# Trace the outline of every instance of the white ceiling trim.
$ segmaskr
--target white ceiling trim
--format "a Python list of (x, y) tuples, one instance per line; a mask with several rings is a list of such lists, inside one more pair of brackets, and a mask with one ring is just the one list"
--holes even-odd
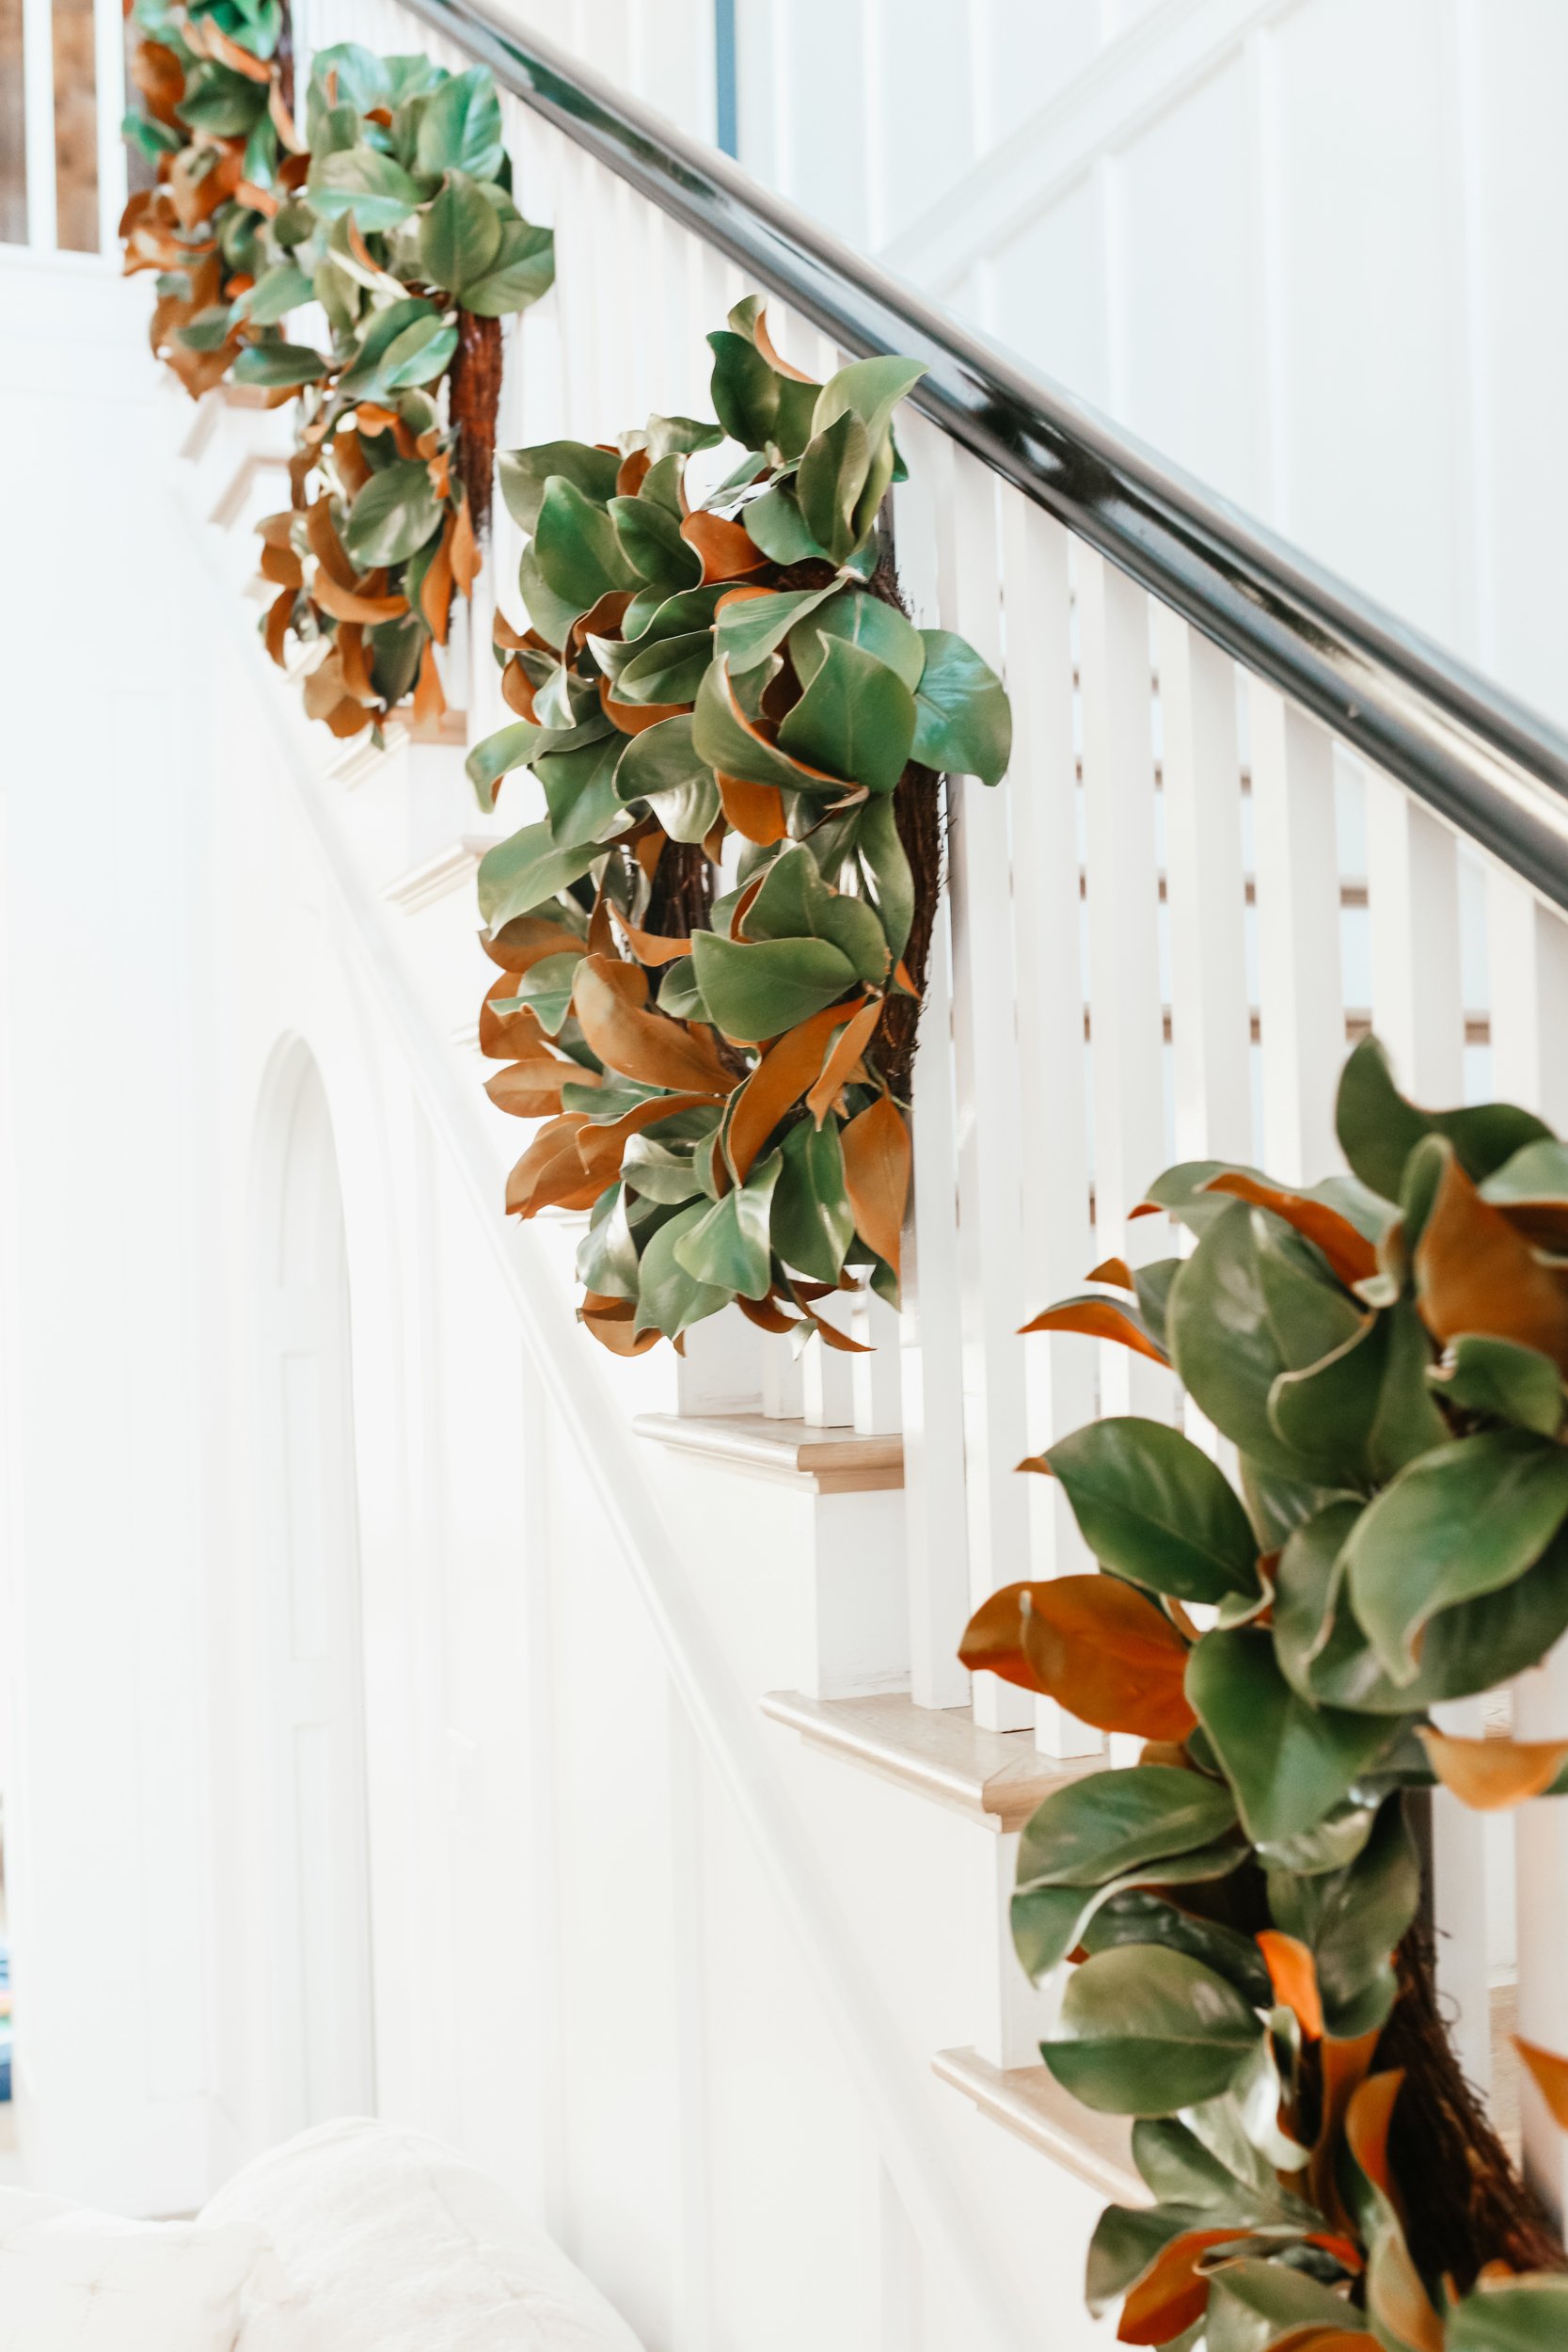
[(1113, 151), (1222, 64), (1256, 27), (1285, 15), (1297, 0), (1162, 0), (1136, 24), (1110, 42), (1052, 99), (978, 163), (933, 206), (885, 246), (877, 257), (881, 265), (934, 294), (950, 294), (974, 262), (993, 254), (1043, 212), (1103, 154)]

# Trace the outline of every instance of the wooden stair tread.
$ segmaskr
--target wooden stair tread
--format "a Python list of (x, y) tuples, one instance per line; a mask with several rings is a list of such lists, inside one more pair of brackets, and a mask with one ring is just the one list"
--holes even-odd
[(1098, 2114), (1073, 2100), (1043, 2065), (1007, 2070), (996, 2069), (971, 2048), (940, 2052), (931, 2063), (938, 2077), (969, 2097), (983, 2114), (1116, 2202), (1143, 2207), (1152, 2201), (1132, 2161), (1129, 2120)]
[(865, 1492), (900, 1488), (903, 1484), (903, 1439), (900, 1434), (866, 1436), (848, 1428), (813, 1426), (799, 1420), (773, 1419), (755, 1412), (705, 1417), (649, 1412), (635, 1418), (636, 1433), (675, 1450), (716, 1460), (747, 1474), (809, 1481), (814, 1491), (824, 1493)]
[(1021, 1828), (1043, 1799), (1066, 1782), (1104, 1767), (1101, 1756), (1064, 1760), (1041, 1755), (1031, 1732), (998, 1733), (976, 1726), (967, 1710), (919, 1708), (904, 1693), (819, 1701), (793, 1692), (775, 1692), (763, 1697), (763, 1712), (837, 1758), (903, 1786), (927, 1800), (942, 1804), (998, 1833)]

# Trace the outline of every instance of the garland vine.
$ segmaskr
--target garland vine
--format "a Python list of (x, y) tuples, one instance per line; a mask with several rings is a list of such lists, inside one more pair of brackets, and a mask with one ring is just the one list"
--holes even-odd
[[(483, 806), (512, 771), (531, 769), (546, 812), (486, 854), (478, 879), (486, 948), (501, 971), (481, 1011), (482, 1050), (505, 1064), (487, 1089), (502, 1110), (545, 1122), (510, 1175), (506, 1207), (525, 1218), (551, 1206), (592, 1211), (578, 1262), (585, 1327), (615, 1353), (639, 1353), (733, 1303), (764, 1329), (857, 1347), (813, 1309), (828, 1292), (869, 1286), (895, 1304), (910, 1164), (908, 1080), (940, 871), (939, 770), (999, 781), (1010, 753), (1010, 711), (1001, 682), (961, 637), (910, 623), (879, 530), (885, 492), (904, 476), (893, 419), (923, 369), (895, 356), (857, 360), (820, 385), (780, 358), (754, 296), (711, 337), (713, 421), (656, 415), (610, 446), (558, 441), (501, 458), (501, 492), (528, 539), (518, 570), (526, 629), (497, 620), (497, 654), (514, 722), (476, 747), (467, 765)], [(727, 440), (741, 453), (707, 492), (693, 497), (695, 466)]]
[[(304, 707), (340, 738), (372, 730), (405, 707), (417, 722), (437, 720), (447, 706), (435, 648), (448, 642), (453, 592), (470, 596), (488, 515), (500, 373), (500, 321), (538, 300), (554, 279), (553, 233), (526, 221), (514, 201), (495, 83), (483, 67), (453, 75), (420, 55), (383, 58), (352, 42), (321, 51), (313, 62), (301, 140), (287, 102), (280, 0), (135, 0), (142, 36), (134, 67), (145, 111), (128, 118), (127, 132), (158, 177), (131, 199), (121, 224), (128, 271), (158, 271), (150, 342), (195, 398), (226, 381), (297, 405), (290, 507), (261, 523), (262, 578), (276, 590), (262, 628), (268, 654), (285, 667), (291, 635), (304, 654)], [(316, 310), (330, 345), (289, 340), (286, 323)]]
[[(1011, 1923), (1020, 1960), (1037, 1981), (1074, 1960), (1044, 2062), (1088, 2108), (1133, 2117), (1132, 2153), (1154, 2204), (1105, 2212), (1088, 2253), (1088, 2300), (1096, 2313), (1120, 2303), (1119, 2342), (1229, 2352), (1541, 2352), (1568, 2344), (1568, 2287), (1560, 2246), (1459, 2072), (1434, 1998), (1418, 1839), (1420, 1792), (1439, 1784), (1480, 1809), (1568, 1793), (1568, 1740), (1459, 1739), (1433, 1721), (1439, 1704), (1489, 1690), (1539, 1662), (1568, 1627), (1568, 1148), (1532, 1115), (1502, 1104), (1427, 1114), (1399, 1096), (1376, 1041), (1352, 1054), (1338, 1089), (1338, 1133), (1352, 1173), (1297, 1192), (1246, 1168), (1197, 1162), (1167, 1170), (1148, 1197), (1193, 1236), (1192, 1254), (1132, 1270), (1117, 1260), (1096, 1270), (1106, 1289), (1060, 1303), (1025, 1327), (1092, 1334), (1173, 1366), (1192, 1402), (1236, 1451), (1240, 1486), (1176, 1427), (1134, 1416), (1093, 1422), (1022, 1466), (1059, 1480), (1101, 1571), (999, 1591), (971, 1621), (962, 1657), (1146, 1744), (1137, 1767), (1092, 1773), (1052, 1793), (1022, 1832)], [(1522, 2042), (1520, 2055), (1559, 2121), (1568, 2123), (1568, 2060)]]

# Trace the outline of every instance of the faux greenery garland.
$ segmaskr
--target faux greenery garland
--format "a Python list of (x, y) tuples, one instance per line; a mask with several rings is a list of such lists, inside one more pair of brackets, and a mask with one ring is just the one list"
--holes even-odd
[[(528, 629), (497, 625), (505, 696), (518, 719), (475, 749), (468, 768), (485, 805), (509, 771), (531, 768), (547, 813), (487, 853), (479, 875), (486, 948), (501, 969), (481, 1016), (483, 1050), (507, 1064), (488, 1088), (503, 1110), (546, 1120), (509, 1178), (507, 1208), (528, 1217), (549, 1206), (593, 1209), (578, 1260), (587, 1327), (616, 1353), (638, 1352), (735, 1302), (763, 1327), (849, 1345), (812, 1307), (860, 1274), (895, 1301), (910, 1153), (904, 1101), (938, 873), (936, 770), (1000, 780), (1011, 748), (1009, 708), (1000, 682), (963, 639), (907, 620), (876, 536), (884, 493), (902, 474), (892, 420), (921, 368), (893, 356), (858, 361), (820, 386), (780, 359), (754, 297), (712, 337), (714, 423), (657, 416), (612, 446), (555, 442), (501, 459), (502, 494), (529, 538), (518, 574)], [(729, 437), (744, 453), (717, 487), (692, 503), (688, 463)], [(732, 837), (739, 854), (716, 898), (711, 875)]]
[[(553, 233), (526, 222), (513, 200), (495, 84), (483, 67), (453, 75), (420, 56), (382, 58), (352, 42), (318, 54), (306, 101), (307, 151), (300, 149), (274, 66), (278, 0), (249, 0), (262, 13), (232, 33), (215, 24), (241, 0), (224, 0), (205, 15), (141, 0), (159, 34), (139, 46), (136, 76), (151, 113), (138, 119), (144, 149), (157, 155), (161, 183), (127, 208), (127, 267), (161, 269), (152, 340), (195, 395), (228, 378), (299, 403), (291, 508), (262, 522), (262, 575), (277, 589), (263, 628), (269, 654), (282, 666), (289, 634), (323, 649), (304, 683), (306, 708), (341, 737), (374, 727), (411, 696), (415, 718), (436, 718), (446, 706), (434, 648), (448, 640), (452, 592), (471, 593), (488, 508), (500, 367), (499, 321), (534, 302), (553, 281)], [(329, 349), (286, 339), (284, 322), (316, 305), (331, 335)]]
[[(1072, 1781), (1044, 1802), (1022, 1835), (1012, 1924), (1022, 1964), (1038, 1979), (1075, 1957), (1045, 2063), (1086, 2106), (1134, 2117), (1133, 2153), (1155, 2204), (1104, 2214), (1088, 2257), (1091, 2308), (1121, 2303), (1120, 2341), (1231, 2352), (1558, 2352), (1568, 2340), (1568, 2286), (1556, 2246), (1459, 2076), (1431, 1997), (1410, 1794), (1438, 1781), (1481, 1808), (1568, 1791), (1568, 1743), (1455, 1739), (1432, 1724), (1436, 1703), (1488, 1690), (1539, 1661), (1568, 1626), (1568, 1150), (1533, 1116), (1502, 1104), (1426, 1115), (1396, 1093), (1382, 1051), (1370, 1040), (1350, 1057), (1338, 1093), (1338, 1132), (1353, 1174), (1296, 1193), (1245, 1168), (1195, 1163), (1168, 1170), (1149, 1197), (1195, 1237), (1190, 1257), (1100, 1270), (1125, 1293), (1065, 1301), (1028, 1328), (1091, 1331), (1173, 1365), (1189, 1397), (1239, 1453), (1241, 1492), (1197, 1445), (1167, 1424), (1128, 1416), (1090, 1423), (1025, 1466), (1058, 1478), (1103, 1573), (1006, 1588), (970, 1625), (964, 1660), (1058, 1699), (1083, 1721), (1146, 1740), (1141, 1764)], [(1520, 2044), (1554, 2110), (1568, 2121), (1564, 2061)]]

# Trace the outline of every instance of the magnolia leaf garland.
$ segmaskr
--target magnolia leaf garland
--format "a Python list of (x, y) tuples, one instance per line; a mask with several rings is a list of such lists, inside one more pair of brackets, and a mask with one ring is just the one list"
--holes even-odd
[[(151, 341), (195, 396), (226, 380), (298, 407), (290, 508), (261, 522), (261, 573), (276, 591), (262, 628), (269, 655), (284, 667), (290, 636), (309, 651), (304, 704), (339, 737), (364, 733), (410, 702), (416, 720), (437, 720), (446, 705), (434, 647), (448, 642), (452, 596), (471, 594), (488, 499), (500, 319), (536, 301), (553, 282), (553, 234), (526, 221), (513, 201), (495, 84), (483, 67), (453, 75), (420, 55), (384, 59), (351, 42), (321, 52), (314, 60), (301, 140), (284, 103), (276, 61), (279, 0), (218, 0), (215, 8), (139, 0), (135, 76), (146, 110), (127, 126), (159, 173), (156, 188), (133, 197), (122, 224), (128, 270), (160, 271)], [(293, 339), (288, 322), (312, 305), (330, 345)]]
[[(1400, 2122), (1413, 2096), (1401, 2058), (1456, 2075), (1434, 2008), (1411, 2042), (1415, 1990), (1399, 1955), (1417, 1917), (1422, 1878), (1406, 1794), (1442, 1782), (1465, 1803), (1489, 1809), (1568, 1791), (1568, 1741), (1464, 1740), (1433, 1727), (1433, 1705), (1490, 1689), (1539, 1661), (1568, 1627), (1568, 1148), (1530, 1114), (1501, 1104), (1428, 1115), (1396, 1093), (1382, 1049), (1369, 1039), (1350, 1057), (1338, 1093), (1338, 1134), (1351, 1171), (1303, 1192), (1215, 1162), (1170, 1168), (1149, 1196), (1194, 1237), (1191, 1255), (1138, 1270), (1109, 1261), (1092, 1278), (1129, 1295), (1071, 1300), (1028, 1327), (1082, 1330), (1170, 1362), (1196, 1406), (1238, 1451), (1240, 1487), (1171, 1425), (1129, 1416), (1090, 1423), (1022, 1467), (1057, 1478), (1101, 1572), (998, 1592), (970, 1624), (963, 1659), (1061, 1702), (1083, 1720), (1147, 1741), (1139, 1766), (1078, 1779), (1048, 1798), (1022, 1833), (1012, 1919), (1020, 1959), (1037, 1979), (1073, 1960), (1045, 2063), (1085, 2106), (1134, 2118), (1133, 2155), (1155, 2203), (1104, 2214), (1088, 2257), (1091, 2309), (1118, 2306), (1126, 2344), (1307, 2352), (1515, 2352), (1568, 2343), (1568, 2288), (1555, 2246), (1471, 2102), (1468, 2136), (1433, 2149)], [(1554, 2112), (1568, 2122), (1568, 2059), (1527, 2044), (1522, 2054)], [(1502, 2210), (1476, 2222), (1470, 2171), (1503, 2180)], [(1449, 2163), (1457, 2230), (1440, 2222), (1432, 2162)]]
[[(875, 536), (885, 491), (902, 476), (893, 415), (922, 370), (893, 356), (855, 362), (820, 386), (779, 358), (754, 297), (712, 337), (714, 422), (657, 415), (610, 447), (555, 442), (502, 457), (499, 486), (527, 540), (518, 573), (526, 628), (497, 623), (503, 693), (516, 719), (474, 749), (468, 770), (486, 809), (506, 775), (531, 770), (545, 813), (488, 852), (479, 872), (485, 946), (500, 971), (481, 1015), (482, 1050), (504, 1065), (487, 1089), (501, 1109), (544, 1122), (508, 1180), (507, 1208), (525, 1218), (551, 1206), (591, 1211), (578, 1260), (586, 1327), (615, 1353), (639, 1353), (735, 1302), (763, 1328), (853, 1346), (816, 1307), (829, 1292), (870, 1286), (895, 1302), (911, 1152), (903, 1094), (937, 877), (935, 855), (911, 862), (908, 841), (935, 836), (936, 770), (1000, 781), (1010, 752), (1010, 712), (1001, 683), (965, 641), (907, 619)], [(740, 453), (713, 490), (693, 499), (688, 469), (729, 439)], [(712, 898), (713, 869), (723, 859), (730, 886)]]

